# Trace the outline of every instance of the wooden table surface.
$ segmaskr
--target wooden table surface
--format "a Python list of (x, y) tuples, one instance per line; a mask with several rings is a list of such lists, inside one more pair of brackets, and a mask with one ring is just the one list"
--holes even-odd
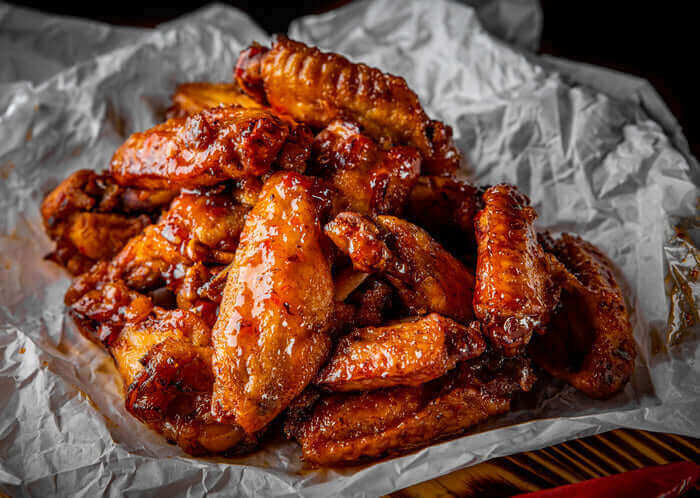
[[(439, 478), (412, 486), (388, 495), (393, 498), (424, 497), (462, 497), (499, 498), (611, 475), (640, 468), (686, 460), (700, 463), (700, 440), (681, 436), (643, 431), (622, 429), (557, 445), (543, 449), (495, 459), (451, 473)], [(700, 496), (697, 487), (686, 496)]]

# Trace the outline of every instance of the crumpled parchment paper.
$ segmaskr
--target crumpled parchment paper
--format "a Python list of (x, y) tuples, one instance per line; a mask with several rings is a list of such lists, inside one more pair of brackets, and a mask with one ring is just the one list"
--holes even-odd
[(542, 17), (537, 2), (528, 0), (483, 0), (470, 2), (474, 8), (448, 1), (379, 0), (355, 3), (331, 12), (294, 21), (290, 36), (405, 77), (432, 116), (451, 124), (470, 165), (465, 173), (480, 183), (513, 182), (529, 195), (540, 216), (539, 227), (576, 232), (601, 247), (618, 266), (632, 316), (639, 355), (633, 379), (624, 392), (608, 402), (593, 401), (560, 383), (540, 394), (536, 406), (521, 407), (476, 429), (475, 433), (404, 456), (360, 468), (309, 471), (299, 461), (300, 450), (292, 443), (273, 444), (250, 456), (233, 460), (190, 458), (124, 412), (120, 380), (107, 353), (81, 337), (66, 314), (61, 300), (70, 280), (65, 272), (41, 258), (53, 247), (42, 229), (38, 209), (43, 196), (76, 168), (106, 169), (112, 153), (128, 135), (159, 122), (177, 83), (196, 80), (229, 81), (238, 52), (254, 39), (265, 43), (269, 36), (237, 10), (215, 5), (152, 30), (113, 27), (0, 5), (0, 489), (14, 496), (174, 496), (219, 495), (308, 496), (378, 495), (490, 459), (620, 427), (632, 427), (700, 436), (700, 350), (698, 346), (699, 254), (698, 190), (700, 171), (674, 118), (647, 82), (611, 71), (532, 54), (538, 43)]

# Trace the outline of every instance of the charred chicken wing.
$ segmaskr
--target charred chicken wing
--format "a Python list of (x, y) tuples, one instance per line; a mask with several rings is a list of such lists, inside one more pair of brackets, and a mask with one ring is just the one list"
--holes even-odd
[(554, 376), (562, 379), (593, 398), (608, 398), (623, 389), (633, 371), (636, 352), (631, 325), (622, 294), (613, 274), (612, 264), (606, 256), (594, 246), (578, 237), (563, 233), (561, 238), (551, 244), (551, 250), (568, 271), (564, 279), (561, 305), (549, 325), (547, 334), (536, 339), (531, 350), (537, 363)]
[(212, 412), (221, 422), (235, 421), (249, 433), (254, 433), (268, 424), (306, 387), (325, 360), (330, 346), (330, 338), (327, 333), (333, 310), (333, 285), (329, 261), (323, 249), (322, 232), (309, 179), (294, 173), (279, 173), (268, 179), (258, 202), (247, 218), (233, 267), (229, 273), (219, 314), (214, 331), (214, 389)]
[(483, 196), (484, 208), (478, 213), (476, 221), (476, 235), (478, 247), (474, 309), (477, 318), (482, 324), (493, 346), (507, 355), (517, 355), (529, 342), (534, 331), (542, 333), (558, 300), (559, 287), (554, 282), (551, 270), (553, 263), (538, 242), (533, 223), (537, 214), (529, 205), (529, 200), (514, 187), (507, 185), (498, 185), (488, 189)]

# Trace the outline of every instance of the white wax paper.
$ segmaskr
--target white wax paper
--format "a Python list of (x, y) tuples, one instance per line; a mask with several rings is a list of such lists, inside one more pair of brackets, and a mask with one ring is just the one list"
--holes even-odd
[(540, 227), (576, 232), (599, 246), (617, 263), (632, 316), (639, 353), (634, 377), (623, 393), (608, 402), (593, 401), (561, 384), (542, 393), (537, 407), (517, 410), (478, 428), (480, 432), (362, 468), (308, 471), (299, 461), (299, 450), (292, 442), (268, 446), (248, 457), (232, 460), (190, 458), (124, 412), (119, 378), (107, 353), (79, 336), (61, 302), (70, 277), (61, 269), (41, 258), (53, 248), (42, 229), (38, 210), (42, 197), (71, 172), (80, 168), (105, 169), (114, 150), (131, 133), (159, 122), (177, 83), (196, 80), (229, 81), (238, 52), (253, 40), (268, 42), (268, 36), (242, 13), (228, 7), (213, 6), (152, 30), (119, 28), (0, 5), (0, 489), (14, 496), (147, 496), (248, 495), (371, 496), (395, 490), (494, 457), (537, 448), (619, 427), (632, 427), (700, 436), (700, 350), (698, 346), (698, 190), (700, 171), (673, 116), (646, 82), (619, 73), (533, 54), (542, 25), (538, 3), (526, 0), (483, 0), (470, 2), (476, 9), (446, 1), (381, 0), (353, 4), (327, 14), (300, 19), (291, 25), (290, 36), (405, 77), (433, 117), (449, 122), (470, 164), (466, 173), (479, 183), (512, 182), (529, 195), (540, 216)]

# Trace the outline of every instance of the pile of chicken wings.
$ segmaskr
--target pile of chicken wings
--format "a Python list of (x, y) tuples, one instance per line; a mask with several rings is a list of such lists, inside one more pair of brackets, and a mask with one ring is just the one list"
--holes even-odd
[(608, 398), (623, 389), (632, 372), (636, 352), (628, 314), (610, 262), (596, 247), (576, 236), (538, 233), (533, 224), (537, 215), (526, 196), (509, 184), (477, 187), (455, 176), (463, 159), (453, 143), (451, 127), (429, 118), (403, 79), (279, 36), (269, 48), (255, 44), (241, 53), (231, 84), (189, 83), (178, 86), (166, 122), (127, 138), (104, 172), (76, 171), (45, 198), (41, 210), (46, 230), (57, 246), (48, 257), (76, 276), (64, 300), (82, 333), (107, 348), (124, 380), (126, 410), (192, 455), (232, 455), (255, 450), (266, 438), (285, 437), (299, 442), (304, 460), (313, 465), (341, 465), (403, 452), (455, 435), (510, 409), (515, 395), (532, 389), (537, 377), (562, 379), (593, 398)]

